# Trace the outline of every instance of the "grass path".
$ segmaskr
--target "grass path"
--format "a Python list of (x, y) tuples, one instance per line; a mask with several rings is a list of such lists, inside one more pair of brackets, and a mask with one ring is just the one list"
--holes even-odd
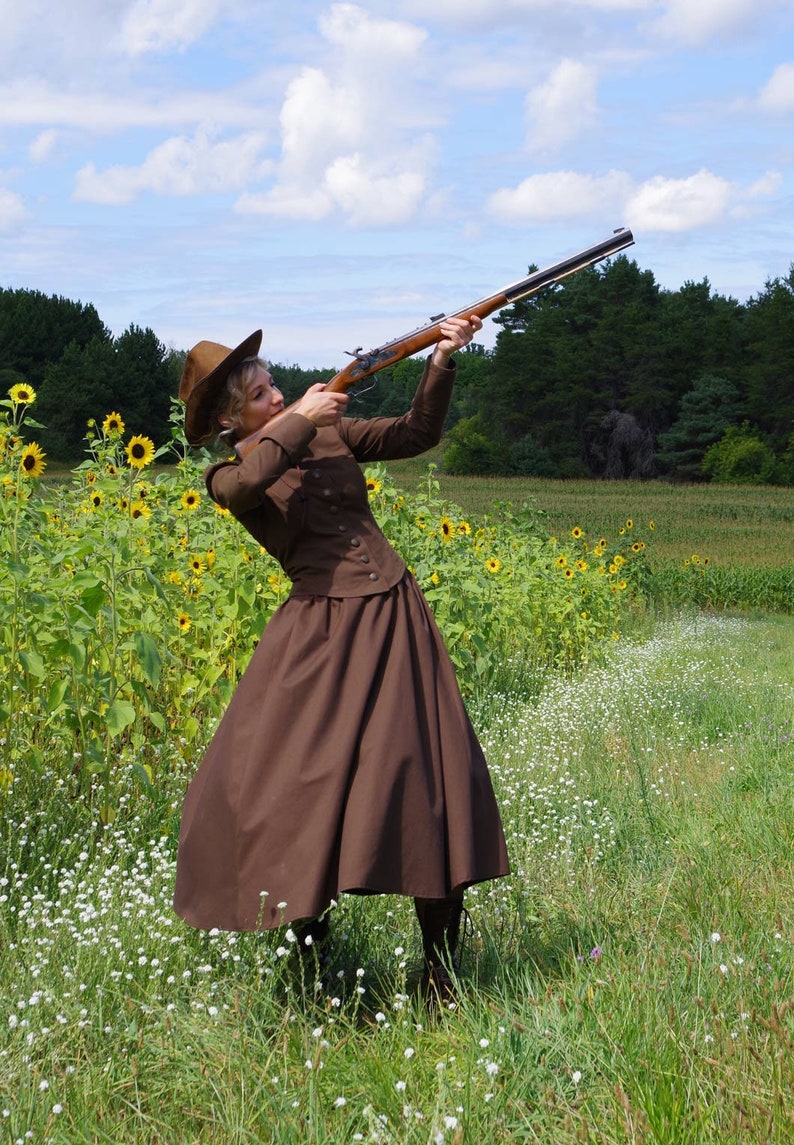
[(536, 699), (493, 695), (473, 709), (498, 789), (513, 866), (512, 877), (468, 892), (473, 927), (459, 1006), (430, 1018), (417, 995), (418, 942), (410, 905), (403, 900), (342, 898), (335, 915), (340, 978), (332, 995), (319, 994), (296, 973), (289, 935), (247, 936), (192, 933), (171, 914), (174, 810), (158, 825), (145, 808), (129, 811), (97, 839), (57, 795), (27, 809), (5, 796), (5, 869), (0, 872), (0, 1142), (87, 1143), (416, 1142), (658, 1143), (664, 1145), (756, 1145), (794, 1141), (794, 619), (759, 620), (692, 615), (666, 623), (645, 643), (615, 645), (609, 664), (572, 681), (552, 677)]

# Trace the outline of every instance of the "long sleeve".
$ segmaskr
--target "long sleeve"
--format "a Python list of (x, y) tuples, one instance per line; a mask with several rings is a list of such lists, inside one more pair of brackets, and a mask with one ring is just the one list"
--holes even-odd
[(343, 419), (340, 428), (341, 436), (359, 463), (415, 456), (431, 448), (440, 441), (457, 369), (452, 361), (446, 368), (435, 366), (429, 359), (408, 413), (396, 418)]
[(228, 509), (237, 517), (262, 503), (266, 490), (304, 457), (317, 431), (312, 422), (298, 413), (290, 413), (279, 419), (272, 427), (265, 426), (262, 431), (262, 439), (243, 461), (228, 461), (215, 464), (205, 472), (205, 481), (210, 496), (219, 504)]

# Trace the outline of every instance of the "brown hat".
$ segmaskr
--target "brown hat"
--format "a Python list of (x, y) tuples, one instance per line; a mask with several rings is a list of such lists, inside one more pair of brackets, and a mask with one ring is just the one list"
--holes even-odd
[(212, 437), (217, 429), (212, 423), (211, 416), (221, 388), (232, 370), (246, 358), (255, 357), (258, 353), (262, 338), (262, 330), (257, 330), (234, 349), (209, 341), (201, 341), (188, 351), (179, 387), (179, 397), (186, 403), (185, 420), (185, 434), (190, 445), (198, 445)]

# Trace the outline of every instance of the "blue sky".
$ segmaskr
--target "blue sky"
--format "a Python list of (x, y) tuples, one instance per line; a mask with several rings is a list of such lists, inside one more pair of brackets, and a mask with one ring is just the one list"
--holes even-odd
[[(273, 361), (340, 368), (346, 350), (372, 347), (522, 277), (531, 262), (544, 267), (629, 224), (637, 237), (630, 254), (667, 289), (708, 278), (714, 290), (745, 300), (788, 271), (794, 261), (794, 8), (791, 0), (368, 0), (360, 3), (222, 0), (0, 0), (0, 286), (36, 289), (91, 303), (116, 335), (131, 323), (152, 328), (166, 345), (184, 349), (204, 338), (232, 345), (261, 325), (264, 354)], [(496, 327), (488, 321), (481, 340), (492, 345)]]

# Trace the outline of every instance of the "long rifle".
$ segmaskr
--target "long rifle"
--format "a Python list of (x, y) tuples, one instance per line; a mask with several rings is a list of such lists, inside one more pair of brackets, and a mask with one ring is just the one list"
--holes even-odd
[[(475, 315), (484, 318), (504, 307), (529, 296), (545, 287), (554, 285), (562, 279), (621, 251), (635, 243), (631, 230), (623, 227), (617, 229), (606, 239), (576, 254), (536, 272), (474, 303), (459, 309), (449, 315), (441, 314), (433, 316), (427, 324), (368, 352), (363, 352), (360, 347), (350, 354), (353, 359), (327, 383), (325, 388), (330, 391), (343, 392), (362, 379), (417, 353), (439, 341), (441, 323), (450, 317), (468, 317)], [(262, 429), (236, 443), (235, 450), (242, 459), (261, 439)], [(276, 416), (280, 418), (292, 407), (288, 407)]]

